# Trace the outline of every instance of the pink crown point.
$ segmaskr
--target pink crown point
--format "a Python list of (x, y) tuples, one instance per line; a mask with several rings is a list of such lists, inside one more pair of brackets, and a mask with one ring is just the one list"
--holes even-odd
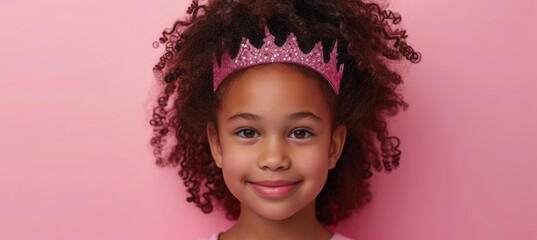
[(253, 66), (277, 62), (282, 63), (292, 63), (307, 67), (321, 74), (324, 78), (328, 80), (336, 93), (339, 93), (340, 84), (343, 73), (344, 66), (342, 63), (338, 72), (337, 67), (337, 41), (330, 55), (330, 60), (325, 64), (323, 57), (323, 48), (321, 42), (316, 43), (312, 50), (307, 55), (300, 50), (298, 43), (294, 34), (290, 33), (285, 42), (280, 48), (274, 43), (276, 37), (272, 35), (267, 27), (265, 27), (265, 34), (264, 43), (260, 49), (253, 46), (247, 38), (242, 37), (240, 48), (235, 59), (231, 59), (228, 50), (222, 55), (220, 67), (215, 56), (213, 59), (213, 90), (216, 91), (218, 87), (226, 77), (236, 71)]

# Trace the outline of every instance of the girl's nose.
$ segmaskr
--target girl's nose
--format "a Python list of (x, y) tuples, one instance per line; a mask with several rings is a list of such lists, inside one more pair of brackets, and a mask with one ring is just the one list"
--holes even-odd
[(279, 140), (273, 139), (268, 141), (264, 144), (258, 159), (257, 163), (259, 168), (263, 169), (261, 170), (279, 171), (288, 169), (291, 165), (291, 160), (289, 157), (284, 140)]

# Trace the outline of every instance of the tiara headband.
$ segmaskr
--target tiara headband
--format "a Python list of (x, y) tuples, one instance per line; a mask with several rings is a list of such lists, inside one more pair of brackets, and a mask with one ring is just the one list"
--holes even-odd
[(307, 67), (321, 74), (324, 78), (328, 80), (335, 92), (339, 93), (340, 84), (342, 77), (344, 65), (342, 63), (338, 72), (337, 69), (337, 41), (330, 55), (329, 63), (325, 63), (323, 59), (323, 48), (321, 42), (318, 42), (308, 54), (303, 53), (299, 47), (296, 38), (292, 32), (288, 37), (285, 42), (280, 48), (274, 43), (276, 37), (272, 35), (267, 27), (265, 27), (265, 36), (263, 45), (260, 50), (254, 47), (247, 38), (243, 37), (241, 43), (239, 51), (235, 59), (232, 59), (227, 51), (222, 55), (221, 64), (219, 67), (216, 57), (213, 58), (213, 90), (216, 91), (218, 87), (226, 77), (236, 71), (253, 66), (277, 62), (282, 63), (292, 63)]

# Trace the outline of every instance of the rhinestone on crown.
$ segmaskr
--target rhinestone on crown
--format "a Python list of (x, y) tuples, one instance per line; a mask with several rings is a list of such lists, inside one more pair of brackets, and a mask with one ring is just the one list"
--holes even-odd
[(284, 43), (280, 48), (274, 43), (276, 37), (272, 35), (267, 27), (265, 27), (265, 36), (263, 46), (259, 49), (253, 46), (247, 38), (243, 37), (241, 43), (236, 59), (232, 59), (227, 51), (222, 56), (220, 67), (215, 56), (213, 59), (213, 90), (216, 91), (218, 87), (226, 77), (236, 71), (253, 66), (277, 62), (282, 63), (293, 63), (307, 67), (321, 74), (324, 78), (328, 80), (335, 92), (339, 93), (340, 84), (343, 73), (344, 66), (342, 63), (338, 72), (337, 67), (337, 41), (330, 55), (329, 63), (325, 63), (323, 57), (323, 48), (321, 42), (316, 43), (312, 50), (307, 54), (303, 53), (299, 47), (295, 35), (291, 32)]

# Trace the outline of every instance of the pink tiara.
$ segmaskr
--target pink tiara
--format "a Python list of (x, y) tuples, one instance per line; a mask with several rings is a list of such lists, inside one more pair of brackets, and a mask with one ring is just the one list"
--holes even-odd
[(213, 59), (213, 90), (215, 91), (225, 78), (234, 72), (252, 66), (277, 62), (286, 63), (293, 63), (307, 67), (316, 71), (329, 81), (335, 92), (339, 93), (340, 84), (342, 77), (344, 65), (342, 63), (338, 72), (337, 69), (337, 41), (331, 53), (329, 62), (325, 63), (323, 59), (323, 48), (321, 42), (318, 42), (308, 54), (303, 53), (299, 47), (296, 38), (291, 32), (283, 46), (279, 48), (274, 42), (275, 38), (270, 32), (268, 28), (265, 28), (265, 34), (264, 43), (260, 50), (251, 45), (248, 39), (243, 36), (239, 51), (235, 59), (231, 59), (229, 52), (225, 52), (222, 56), (220, 67), (215, 56)]

